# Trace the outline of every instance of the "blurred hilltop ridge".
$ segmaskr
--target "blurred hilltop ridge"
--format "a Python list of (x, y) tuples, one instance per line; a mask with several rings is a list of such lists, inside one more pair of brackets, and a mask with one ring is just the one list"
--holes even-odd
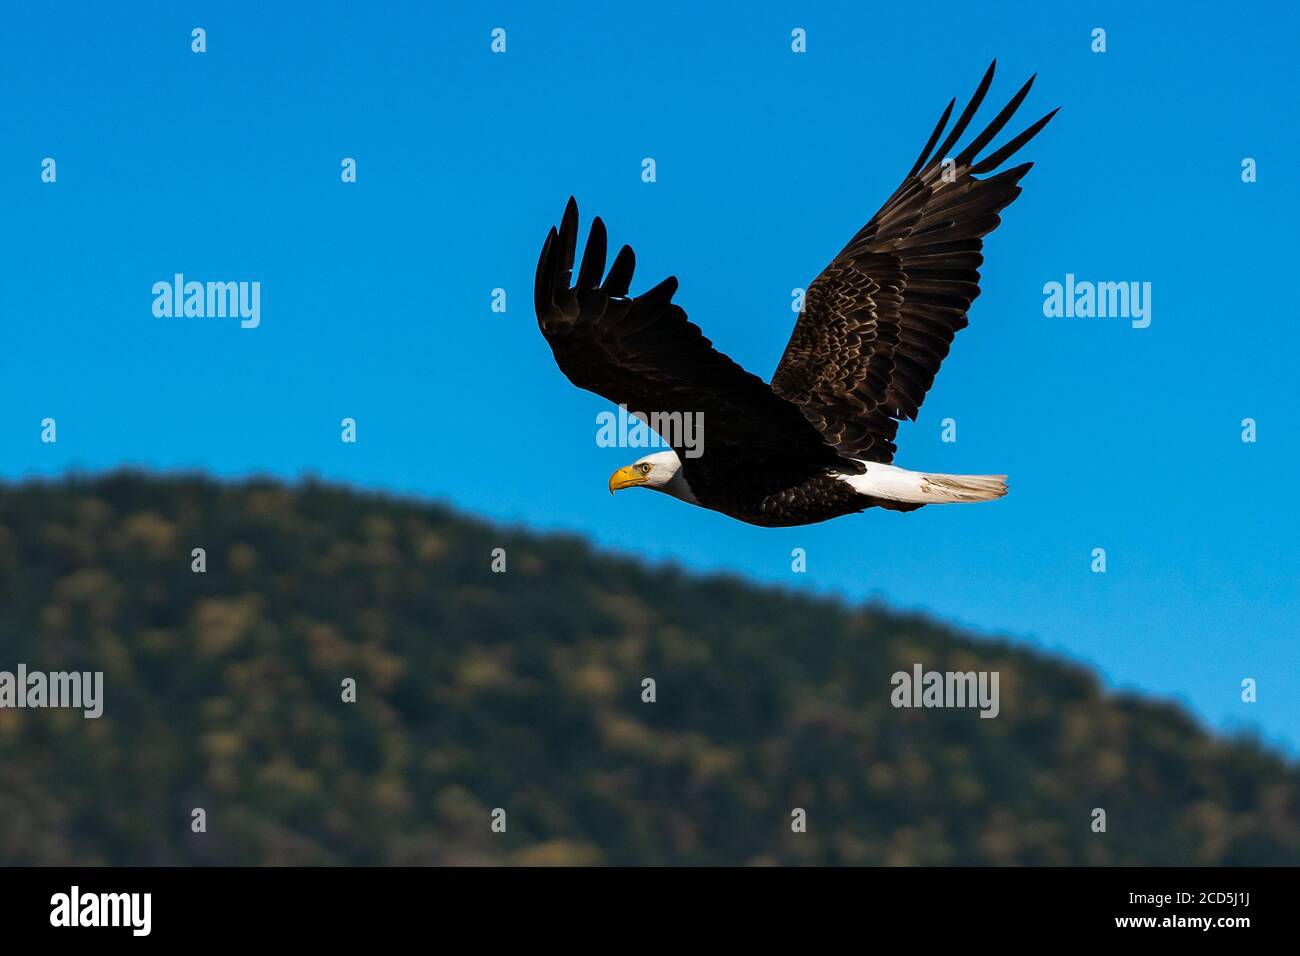
[[(594, 550), (581, 540), (499, 527), (435, 506), (332, 487), (122, 474), (0, 486), (0, 669), (103, 670), (104, 717), (87, 721), (78, 711), (0, 709), (0, 864), (1300, 864), (1300, 769), (1253, 741), (1216, 738), (1176, 706), (1106, 692), (1088, 670), (1017, 645), (966, 636), (931, 620), (647, 565)], [(931, 670), (1000, 672), (1000, 716), (982, 720), (975, 709), (894, 709), (889, 676), (919, 663)], [(791, 809), (807, 810), (807, 833), (791, 832)], [(192, 548), (206, 549), (206, 573), (191, 572)], [(506, 549), (507, 573), (492, 573), (492, 549)], [(191, 832), (192, 809), (206, 810), (207, 833)], [(491, 832), (492, 809), (507, 811), (507, 832)], [(1106, 810), (1107, 833), (1092, 832), (1093, 808)], [(356, 703), (340, 700), (344, 679), (356, 679)], [(656, 702), (641, 701), (644, 678), (656, 680)]]

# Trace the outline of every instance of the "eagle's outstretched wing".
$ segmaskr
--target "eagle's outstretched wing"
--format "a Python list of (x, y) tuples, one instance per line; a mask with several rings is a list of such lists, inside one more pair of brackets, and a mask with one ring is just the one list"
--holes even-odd
[(982, 159), (976, 158), (1013, 115), (1034, 82), (1032, 77), (981, 134), (949, 161), (949, 151), (964, 132), (989, 88), (997, 61), (993, 62), (955, 126), (931, 156), (957, 101), (950, 102), (912, 169), (892, 196), (807, 289), (804, 306), (772, 381), (772, 389), (798, 406), (841, 455), (888, 463), (893, 459), (898, 421), (915, 418), (956, 333), (967, 325), (967, 311), (979, 292), (982, 239), (1001, 222), (998, 213), (1020, 194), (1019, 180), (1033, 166), (1029, 162), (981, 180), (975, 177), (996, 169), (1044, 127), (1055, 110)]
[[(627, 296), (634, 271), (634, 254), (628, 245), (621, 248), (605, 277), (606, 231), (601, 218), (594, 219), (576, 279), (572, 279), (578, 227), (578, 209), (571, 197), (558, 230), (552, 227), (542, 250), (535, 279), (535, 303), (539, 324), (561, 370), (573, 384), (627, 407), (629, 412), (702, 414), (704, 454), (719, 453), (742, 460), (753, 458), (799, 458), (812, 465), (838, 463), (839, 457), (795, 405), (775, 394), (767, 384), (718, 351), (672, 300), (678, 282), (672, 276), (635, 298)], [(681, 456), (680, 435), (663, 434)]]

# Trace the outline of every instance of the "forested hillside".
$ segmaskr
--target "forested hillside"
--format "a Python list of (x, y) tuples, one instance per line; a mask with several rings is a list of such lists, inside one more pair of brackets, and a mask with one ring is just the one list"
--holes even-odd
[[(123, 474), (0, 488), (0, 669), (104, 671), (104, 715), (96, 721), (71, 710), (0, 709), (0, 863), (223, 864), (605, 863), (610, 864), (1300, 864), (1300, 769), (1252, 743), (1215, 738), (1176, 707), (1106, 694), (1085, 669), (1003, 643), (972, 639), (930, 621), (645, 566), (568, 539), (496, 527), (442, 508), (319, 485), (238, 484)], [(998, 670), (1001, 713), (989, 720), (968, 709), (894, 709), (890, 676), (917, 663), (934, 670)], [(807, 832), (791, 832), (793, 809), (806, 810)], [(1093, 832), (1093, 808), (1106, 810), (1106, 833)], [(192, 832), (194, 809), (205, 810), (207, 832)], [(506, 572), (492, 572), (495, 548), (505, 548)], [(494, 808), (505, 810), (505, 833), (491, 829)], [(206, 552), (206, 571), (192, 571), (194, 548)], [(655, 702), (642, 701), (644, 679), (654, 679)], [(356, 702), (343, 700), (346, 680), (355, 679)]]

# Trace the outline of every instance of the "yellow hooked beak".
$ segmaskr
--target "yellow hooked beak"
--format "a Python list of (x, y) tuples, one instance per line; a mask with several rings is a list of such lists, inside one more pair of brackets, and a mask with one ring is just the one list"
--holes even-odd
[(647, 481), (646, 476), (633, 466), (626, 466), (617, 470), (610, 476), (608, 485), (611, 495), (618, 490), (643, 484)]

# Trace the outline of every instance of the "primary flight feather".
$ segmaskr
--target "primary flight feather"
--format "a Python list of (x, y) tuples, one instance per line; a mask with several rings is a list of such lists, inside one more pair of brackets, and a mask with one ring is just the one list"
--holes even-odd
[(636, 260), (630, 247), (623, 245), (606, 273), (607, 235), (601, 218), (594, 219), (575, 279), (578, 209), (571, 197), (558, 230), (549, 230), (534, 281), (538, 322), (561, 370), (572, 383), (635, 411), (665, 413), (651, 421), (680, 421), (680, 415), (701, 415), (706, 427), (703, 448), (685, 448), (680, 429), (659, 429), (673, 450), (651, 454), (613, 473), (608, 488), (647, 487), (758, 526), (788, 526), (814, 523), (877, 506), (906, 512), (928, 504), (992, 500), (1006, 494), (1005, 476), (957, 476), (909, 471), (893, 465), (898, 422), (914, 418), (979, 289), (982, 239), (1000, 223), (999, 212), (1017, 197), (1028, 162), (988, 176), (1045, 126), (1055, 109), (985, 157), (978, 156), (1008, 122), (1034, 83), (1032, 77), (986, 128), (954, 156), (950, 155), (986, 95), (994, 74), (994, 63), (938, 149), (956, 102), (949, 103), (919, 157), (892, 196), (808, 287), (803, 308), (770, 385), (721, 354), (672, 300), (678, 283), (672, 276), (637, 297), (628, 296)]

